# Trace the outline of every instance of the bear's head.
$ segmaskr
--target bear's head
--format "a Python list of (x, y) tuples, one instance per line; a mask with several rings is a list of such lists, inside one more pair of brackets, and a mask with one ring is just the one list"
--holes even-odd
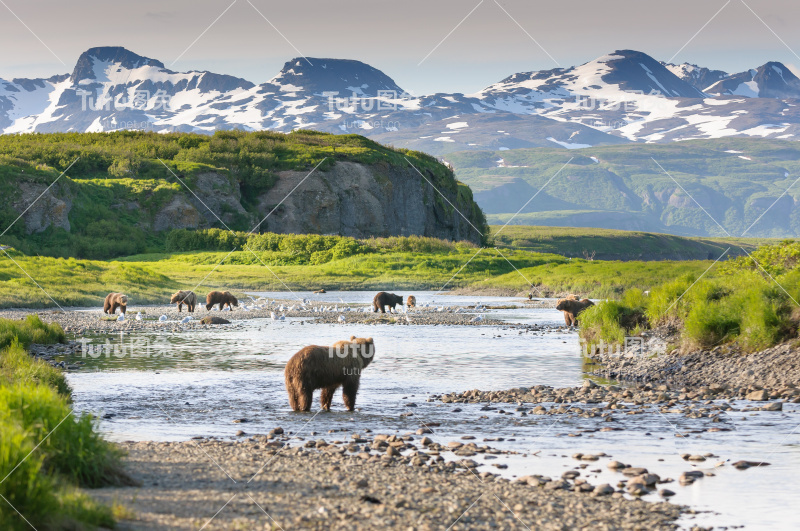
[(564, 299), (560, 299), (557, 304), (556, 309), (562, 311), (574, 311), (574, 304), (579, 301), (569, 298)]
[(120, 304), (126, 305), (128, 302), (128, 298), (126, 295), (122, 294), (120, 294), (119, 301)]
[(177, 292), (171, 296), (171, 301), (169, 301), (173, 304), (178, 303), (178, 302), (183, 300), (185, 295), (184, 291), (179, 291)]
[(373, 338), (359, 338), (355, 336), (351, 336), (350, 341), (351, 344), (355, 345), (354, 350), (364, 361), (364, 367), (366, 367), (372, 360), (375, 351)]

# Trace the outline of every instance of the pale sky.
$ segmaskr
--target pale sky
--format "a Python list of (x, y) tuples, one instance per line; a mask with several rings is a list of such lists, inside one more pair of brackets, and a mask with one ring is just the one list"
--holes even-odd
[(294, 0), (290, 1), (244, 0), (145, 0), (136, 2), (116, 0), (3, 0), (0, 10), (0, 78), (43, 77), (71, 71), (80, 53), (93, 46), (123, 46), (139, 54), (157, 59), (173, 70), (209, 70), (261, 83), (273, 77), (287, 60), (299, 56), (359, 59), (383, 71), (405, 89), (417, 95), (435, 92), (474, 92), (513, 73), (579, 64), (620, 48), (641, 50), (661, 61), (690, 62), (735, 73), (772, 60), (781, 61), (797, 72), (800, 60), (800, 1), (796, 0), (626, 0), (482, 0), (402, 0)]

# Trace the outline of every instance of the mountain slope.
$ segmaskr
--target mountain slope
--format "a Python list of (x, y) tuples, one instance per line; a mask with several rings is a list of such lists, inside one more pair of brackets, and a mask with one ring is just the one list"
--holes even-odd
[[(595, 147), (567, 153), (557, 149), (529, 149), (451, 153), (445, 157), (462, 180), (474, 190), (476, 200), (493, 224), (511, 222), (515, 224), (593, 227), (646, 231), (692, 236), (726, 236), (715, 220), (735, 237), (748, 230), (747, 237), (795, 237), (800, 231), (800, 189), (793, 185), (800, 172), (800, 146), (797, 142), (754, 139), (691, 140), (667, 145), (628, 145)], [(671, 174), (665, 174), (659, 164)]]

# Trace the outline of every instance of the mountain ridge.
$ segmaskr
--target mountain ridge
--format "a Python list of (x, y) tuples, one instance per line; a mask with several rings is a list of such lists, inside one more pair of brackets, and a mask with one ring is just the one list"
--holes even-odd
[[(74, 131), (92, 132), (125, 129), (209, 133), (221, 129), (292, 131), (296, 129), (314, 129), (335, 133), (356, 133), (439, 155), (462, 149), (506, 148), (551, 145), (571, 149), (628, 142), (662, 142), (731, 136), (758, 136), (766, 138), (800, 138), (800, 121), (800, 80), (781, 63), (771, 62), (737, 75), (688, 64), (665, 64), (638, 50), (619, 50), (577, 66), (512, 74), (474, 94), (438, 93), (413, 97), (384, 72), (358, 60), (298, 57), (286, 62), (279, 74), (261, 85), (232, 76), (205, 71), (173, 72), (157, 60), (117, 47), (94, 47), (81, 54), (71, 74), (36, 79), (16, 78), (10, 81), (0, 79), (0, 131), (7, 133)], [(510, 115), (521, 119), (508, 122)]]

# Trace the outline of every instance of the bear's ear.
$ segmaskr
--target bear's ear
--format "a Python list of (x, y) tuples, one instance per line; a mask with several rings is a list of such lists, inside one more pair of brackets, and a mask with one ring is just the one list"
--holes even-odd
[(356, 335), (355, 337), (354, 335), (350, 337), (351, 342), (352, 341), (356, 339)]

